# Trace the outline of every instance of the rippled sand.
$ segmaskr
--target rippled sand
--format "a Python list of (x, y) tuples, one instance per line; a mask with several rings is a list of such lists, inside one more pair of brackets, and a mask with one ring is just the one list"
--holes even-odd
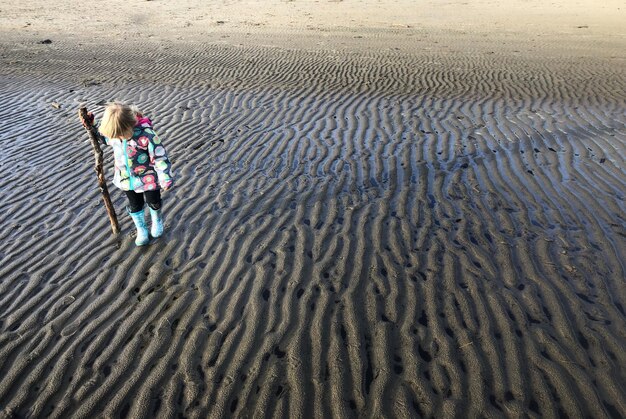
[[(621, 417), (625, 415), (625, 174), (624, 62), (618, 49), (598, 52), (592, 42), (569, 43), (522, 41), (509, 45), (445, 33), (389, 30), (332, 38), (333, 48), (319, 45), (313, 36), (266, 35), (253, 40), (242, 34), (224, 43), (138, 41), (94, 49), (69, 38), (40, 45), (33, 39), (0, 42), (0, 403), (5, 416), (252, 417), (470, 416), (503, 417)], [(136, 249), (122, 193), (111, 188), (123, 232), (113, 238), (96, 183), (90, 146), (75, 111), (83, 102), (100, 117), (104, 101), (113, 99), (133, 101), (152, 117), (173, 161), (178, 185), (165, 195), (166, 235), (147, 248)]]

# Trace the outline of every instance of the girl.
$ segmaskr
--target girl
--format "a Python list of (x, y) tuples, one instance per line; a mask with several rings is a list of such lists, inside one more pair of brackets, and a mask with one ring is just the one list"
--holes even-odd
[[(115, 165), (115, 170), (113, 183), (125, 192), (129, 201), (127, 211), (136, 225), (137, 233), (135, 244), (140, 247), (149, 243), (149, 235), (155, 238), (161, 236), (164, 228), (161, 207), (160, 189), (167, 190), (172, 186), (173, 180), (170, 173), (171, 165), (160, 139), (152, 128), (152, 123), (149, 118), (143, 116), (136, 107), (116, 102), (107, 105), (101, 122), (99, 126), (99, 132), (104, 136), (103, 141), (113, 148)], [(144, 212), (144, 203), (148, 204), (151, 220), (151, 228), (148, 232)], [(93, 115), (89, 114), (91, 121), (93, 123)]]

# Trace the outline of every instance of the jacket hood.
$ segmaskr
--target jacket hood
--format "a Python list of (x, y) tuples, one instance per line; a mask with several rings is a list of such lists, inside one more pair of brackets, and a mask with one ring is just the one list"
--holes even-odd
[(152, 123), (150, 119), (146, 117), (141, 116), (138, 116), (136, 126), (145, 127), (152, 127)]

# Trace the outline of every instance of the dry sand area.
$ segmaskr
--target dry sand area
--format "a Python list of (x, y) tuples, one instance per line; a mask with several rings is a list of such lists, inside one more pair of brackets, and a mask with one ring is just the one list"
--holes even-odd
[[(0, 0), (0, 408), (3, 417), (190, 417), (514, 417), (626, 417), (626, 225), (625, 6), (621, 1), (277, 1), (107, 1), (80, 5), (59, 0), (22, 2)], [(134, 101), (153, 119), (173, 162), (177, 185), (164, 195), (166, 235), (146, 248), (136, 248), (122, 193), (109, 185), (123, 230), (119, 237), (112, 236), (97, 184), (90, 144), (76, 114), (83, 102), (100, 117), (106, 100)], [(111, 150), (105, 150), (109, 180), (112, 168)]]

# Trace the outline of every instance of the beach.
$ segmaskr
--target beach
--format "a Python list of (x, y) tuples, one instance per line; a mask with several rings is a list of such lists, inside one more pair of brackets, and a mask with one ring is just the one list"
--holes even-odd
[[(57, 0), (19, 5), (0, 0), (0, 411), (4, 417), (255, 417), (626, 417), (626, 256), (626, 79), (624, 7), (616, 1), (495, 2), (287, 1), (283, 2), (113, 1), (79, 9)], [(175, 187), (163, 193), (166, 234), (146, 247), (137, 248), (124, 194), (113, 186), (112, 150), (104, 148), (107, 180), (122, 232), (113, 236), (95, 176), (91, 145), (76, 113), (84, 105), (100, 119), (106, 102), (114, 100), (135, 103), (152, 119), (173, 164)]]

